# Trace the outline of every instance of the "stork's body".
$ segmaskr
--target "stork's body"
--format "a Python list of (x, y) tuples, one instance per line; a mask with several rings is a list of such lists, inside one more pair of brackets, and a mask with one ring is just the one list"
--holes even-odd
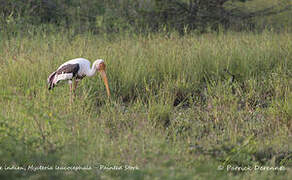
[[(106, 77), (104, 60), (100, 59), (96, 60), (93, 64), (91, 68), (90, 65), (90, 61), (86, 59), (82, 58), (78, 58), (67, 61), (63, 64), (54, 72), (48, 77), (48, 81), (49, 89), (50, 90), (56, 86), (60, 81), (68, 80), (70, 87), (70, 91), (72, 95), (72, 89), (74, 94), (75, 94), (75, 90), (77, 87), (78, 81), (79, 81), (86, 76), (90, 77), (94, 75), (98, 69), (99, 73), (100, 72), (105, 84), (108, 96), (110, 96), (110, 92), (108, 86), (107, 77)], [(75, 80), (74, 84), (75, 84), (73, 89), (72, 85), (72, 80)]]

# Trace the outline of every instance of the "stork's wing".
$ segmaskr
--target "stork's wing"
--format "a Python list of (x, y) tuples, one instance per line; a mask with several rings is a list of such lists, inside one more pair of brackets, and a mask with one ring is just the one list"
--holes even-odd
[(80, 68), (79, 64), (67, 64), (65, 65), (60, 67), (56, 72), (57, 74), (61, 74), (72, 73), (74, 77), (76, 74), (77, 74)]
[(57, 81), (64, 80), (69, 80), (73, 78), (73, 77), (77, 75), (79, 68), (79, 64), (68, 64), (63, 66), (62, 66), (56, 71), (56, 75), (54, 79), (53, 80), (53, 84), (55, 84), (59, 82)]
[(53, 88), (59, 81), (64, 80), (70, 80), (77, 75), (80, 68), (79, 64), (65, 64), (58, 68), (57, 71), (53, 72), (48, 78), (49, 90)]

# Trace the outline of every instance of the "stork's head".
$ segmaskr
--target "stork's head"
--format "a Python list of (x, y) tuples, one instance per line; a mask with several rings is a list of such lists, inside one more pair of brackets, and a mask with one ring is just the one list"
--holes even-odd
[(106, 64), (105, 66), (104, 60), (100, 59), (96, 60), (94, 64), (95, 64), (95, 67), (100, 73), (105, 85), (108, 97), (110, 97), (110, 92), (108, 84), (108, 82), (105, 70), (106, 68)]
[(105, 65), (104, 60), (100, 59), (97, 59), (95, 62), (95, 67), (98, 71), (105, 70), (106, 66)]

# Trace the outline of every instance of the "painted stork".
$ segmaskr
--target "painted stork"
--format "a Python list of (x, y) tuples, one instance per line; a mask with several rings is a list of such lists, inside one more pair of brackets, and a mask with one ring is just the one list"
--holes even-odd
[[(110, 97), (110, 91), (109, 89), (107, 77), (105, 71), (106, 66), (105, 65), (104, 60), (100, 59), (96, 60), (93, 64), (91, 68), (90, 69), (90, 64), (91, 64), (89, 60), (82, 58), (77, 58), (68, 61), (61, 65), (56, 71), (49, 75), (48, 80), (48, 89), (50, 90), (54, 88), (60, 81), (68, 80), (68, 82), (70, 86), (70, 99), (72, 102), (72, 90), (75, 97), (75, 91), (77, 87), (79, 81), (86, 76), (90, 77), (94, 75), (95, 75), (96, 71), (99, 71), (104, 82), (106, 89), (108, 97)], [(74, 86), (73, 88), (72, 81), (73, 79), (74, 81)]]

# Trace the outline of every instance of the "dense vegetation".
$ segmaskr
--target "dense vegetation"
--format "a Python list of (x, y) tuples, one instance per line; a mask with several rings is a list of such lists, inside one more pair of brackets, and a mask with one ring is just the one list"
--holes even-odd
[(31, 0), (27, 1), (13, 0), (0, 0), (0, 21), (1, 29), (10, 32), (29, 29), (32, 26), (43, 26), (48, 24), (52, 24), (59, 27), (73, 28), (76, 33), (80, 33), (90, 31), (96, 33), (114, 33), (123, 31), (138, 32), (155, 32), (161, 29), (173, 30), (174, 29), (183, 34), (188, 31), (195, 30), (199, 32), (217, 31), (220, 29), (232, 29), (237, 31), (246, 30), (255, 30), (259, 31), (266, 28), (283, 29), (291, 26), (292, 7), (291, 0), (118, 0)]
[[(31, 164), (71, 164), (94, 165), (101, 164), (120, 165), (127, 164), (137, 166), (141, 169), (132, 173), (121, 171), (97, 172), (100, 177), (126, 176), (137, 177), (145, 176), (149, 178), (160, 175), (160, 177), (210, 177), (220, 176), (224, 179), (235, 172), (217, 171), (217, 166), (230, 164), (239, 166), (256, 165), (291, 167), (292, 98), (291, 91), (292, 62), (291, 58), (292, 36), (288, 33), (277, 34), (266, 32), (261, 34), (239, 33), (192, 35), (180, 37), (174, 33), (169, 36), (162, 34), (155, 34), (148, 36), (121, 36), (106, 38), (87, 34), (70, 38), (67, 34), (38, 35), (31, 37), (18, 37), (10, 39), (1, 38), (1, 75), (0, 79), (1, 95), (1, 144), (1, 163), (24, 165)], [(49, 73), (65, 60), (75, 57), (85, 57), (93, 60), (98, 57), (106, 60), (110, 85), (113, 97), (108, 101), (102, 82), (99, 77), (84, 79), (77, 93), (76, 104), (69, 106), (69, 90), (66, 84), (51, 92), (47, 91), (46, 80)], [(242, 176), (282, 178), (291, 175), (291, 169), (284, 172), (277, 173), (268, 171), (263, 172), (239, 173), (238, 178)], [(48, 171), (24, 172), (2, 171), (0, 176), (29, 176), (33, 178), (43, 176), (47, 173), (53, 176), (64, 176)], [(96, 171), (82, 171), (81, 174), (72, 172), (67, 175), (96, 176)]]
[[(236, 21), (220, 21), (214, 17), (205, 19), (206, 23), (193, 22), (186, 14), (168, 14), (172, 8), (187, 7), (191, 9), (197, 3), (210, 7), (214, 1), (166, 1), (134, 1), (73, 1), (5, 1), (1, 1), (0, 34), (0, 179), (174, 179), (292, 179), (292, 41), (290, 12), (285, 10), (290, 7), (290, 1), (284, 1), (270, 10), (271, 1), (263, 8), (252, 9), (261, 5), (262, 0), (246, 1), (221, 1), (224, 13), (234, 12), (230, 4), (238, 8)], [(73, 105), (69, 100), (69, 86), (64, 84), (49, 92), (46, 85), (47, 76), (65, 61), (77, 57), (83, 57), (93, 61), (99, 58), (105, 59), (112, 97), (108, 99), (100, 75), (82, 80)], [(100, 165), (115, 166), (131, 166), (139, 170), (102, 170)], [(56, 170), (56, 166), (70, 167), (77, 166), (93, 168), (89, 170)], [(136, 11), (141, 3), (157, 3), (148, 11)], [(54, 170), (28, 170), (28, 167), (54, 167)], [(254, 167), (277, 167), (283, 170), (255, 170)], [(4, 169), (12, 166), (26, 168), (27, 170), (10, 170)], [(251, 170), (233, 170), (227, 167), (253, 168)], [(177, 24), (178, 18), (185, 18)], [(246, 22), (244, 17), (250, 17)]]

